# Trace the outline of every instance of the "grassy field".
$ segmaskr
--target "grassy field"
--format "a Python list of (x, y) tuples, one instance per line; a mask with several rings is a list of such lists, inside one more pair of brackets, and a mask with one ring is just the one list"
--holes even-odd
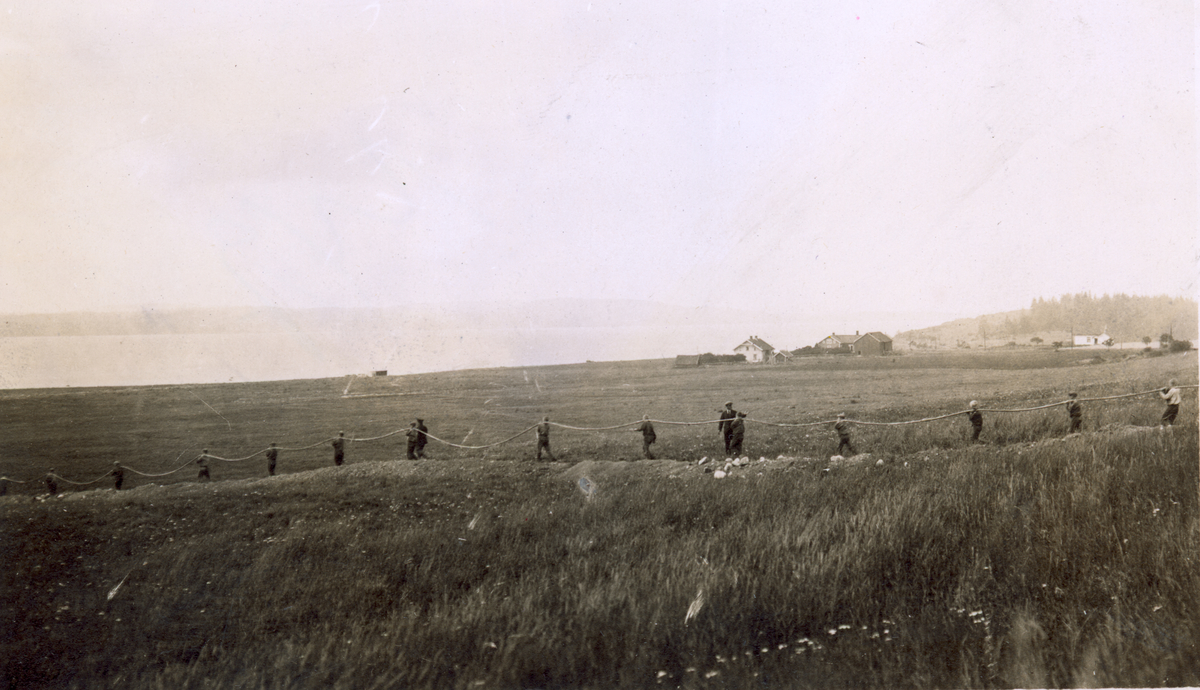
[[(1084, 434), (1068, 436), (1063, 408), (986, 416), (983, 444), (971, 445), (963, 417), (923, 425), (855, 428), (855, 445), (869, 456), (831, 462), (837, 439), (827, 426), (796, 430), (750, 423), (745, 449), (756, 461), (719, 481), (696, 461), (722, 455), (716, 427), (659, 426), (658, 461), (638, 461), (641, 438), (631, 431), (552, 433), (558, 463), (533, 463), (533, 436), (483, 452), (430, 445), (431, 461), (403, 462), (403, 436), (349, 445), (346, 466), (333, 468), (329, 446), (280, 453), (280, 476), (267, 478), (264, 459), (213, 464), (213, 483), (196, 483), (194, 468), (156, 480), (131, 475), (124, 491), (71, 488), (48, 500), (40, 483), (10, 485), (0, 507), (3, 686), (15, 687), (885, 687), (1152, 686), (1200, 684), (1200, 528), (1196, 393), (1189, 388), (1178, 427), (1159, 432), (1156, 396), (1086, 404)], [(1023, 407), (1061, 400), (1072, 389), (1089, 398), (1197, 382), (1195, 353), (1149, 358), (1044, 351), (808, 360), (793, 366), (675, 369), (660, 361), (460, 372), (398, 377), (172, 387), (0, 392), (0, 474), (37, 480), (51, 467), (70, 480), (95, 479), (116, 461), (148, 473), (172, 469), (204, 449), (227, 458), (250, 455), (272, 442), (299, 447), (337, 435), (376, 437), (423, 416), (435, 437), (480, 445), (512, 436), (544, 415), (575, 426), (608, 426), (638, 419), (711, 420), (727, 398), (756, 420), (794, 423), (828, 419), (840, 411), (863, 421), (895, 421), (960, 411), (974, 398), (985, 407)]]

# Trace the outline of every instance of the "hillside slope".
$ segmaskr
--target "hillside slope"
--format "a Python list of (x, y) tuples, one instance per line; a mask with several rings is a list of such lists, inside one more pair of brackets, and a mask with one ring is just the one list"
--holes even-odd
[(932, 327), (901, 332), (894, 337), (895, 348), (909, 350), (999, 346), (1011, 343), (1022, 345), (1037, 343), (1071, 342), (1074, 334), (1108, 334), (1116, 343), (1140, 343), (1147, 337), (1156, 344), (1163, 333), (1178, 339), (1196, 340), (1197, 334), (1197, 303), (1192, 299), (1161, 296), (1149, 297), (1122, 295), (1096, 297), (1083, 293), (1048, 300), (1036, 299), (1028, 309), (1003, 312), (956, 320)]

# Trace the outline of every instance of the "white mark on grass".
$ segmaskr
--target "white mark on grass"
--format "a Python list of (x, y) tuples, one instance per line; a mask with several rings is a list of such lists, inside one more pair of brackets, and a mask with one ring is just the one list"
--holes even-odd
[(232, 428), (230, 421), (222, 415), (193, 391), (189, 389), (189, 393), (190, 392), (207, 407), (224, 420), (231, 431)]
[(108, 593), (107, 596), (107, 600), (111, 601), (116, 595), (123, 584), (127, 578), (132, 572), (132, 570), (117, 583)]
[(696, 596), (689, 606), (686, 613), (684, 621), (685, 625), (689, 623), (691, 619), (696, 618), (704, 606), (705, 601), (702, 589), (697, 591)]
[(586, 477), (581, 477), (578, 481), (578, 486), (582, 493), (589, 499), (593, 497), (597, 489), (597, 487), (591, 480)]

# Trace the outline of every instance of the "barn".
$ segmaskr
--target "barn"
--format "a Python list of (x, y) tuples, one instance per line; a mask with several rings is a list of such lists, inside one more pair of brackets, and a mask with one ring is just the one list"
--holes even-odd
[(833, 353), (837, 352), (867, 355), (876, 355), (891, 354), (893, 343), (891, 338), (883, 333), (877, 331), (861, 334), (857, 332), (852, 335), (831, 334), (816, 344), (817, 348), (828, 353)]
[(735, 354), (743, 354), (748, 362), (755, 363), (761, 363), (769, 361), (775, 349), (757, 336), (752, 336), (734, 349)]
[(877, 355), (891, 354), (893, 342), (891, 338), (881, 332), (868, 332), (857, 339), (851, 346), (853, 352), (857, 354), (879, 356)]
[(700, 355), (676, 355), (674, 366), (678, 368), (697, 367), (700, 365)]

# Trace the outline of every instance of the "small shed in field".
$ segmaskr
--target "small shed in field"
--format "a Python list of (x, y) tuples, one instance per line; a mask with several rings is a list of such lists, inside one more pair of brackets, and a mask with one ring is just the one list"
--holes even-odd
[(773, 347), (757, 336), (752, 336), (734, 349), (734, 353), (744, 355), (747, 361), (753, 363), (763, 363), (769, 361), (772, 355), (775, 351)]
[(387, 370), (377, 370), (373, 372), (373, 375), (377, 377), (383, 377), (387, 376)]
[(773, 364), (785, 364), (793, 362), (794, 357), (792, 353), (786, 350), (779, 350), (772, 354), (768, 361)]
[(700, 355), (676, 355), (674, 366), (678, 368), (691, 367), (698, 367), (700, 364)]

